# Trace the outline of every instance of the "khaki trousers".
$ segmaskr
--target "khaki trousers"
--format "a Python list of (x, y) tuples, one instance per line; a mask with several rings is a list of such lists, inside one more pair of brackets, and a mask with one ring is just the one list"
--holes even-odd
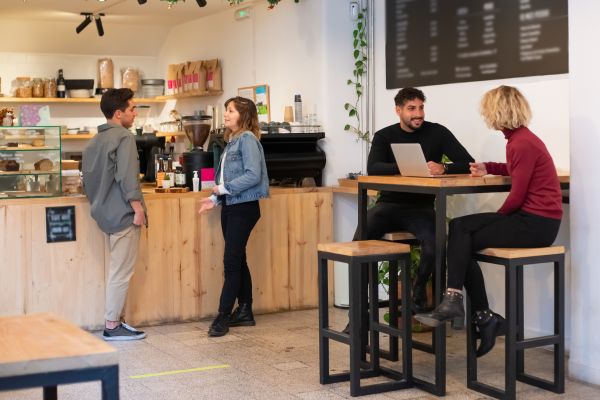
[(134, 271), (134, 268), (137, 256), (141, 229), (139, 226), (132, 225), (121, 231), (108, 235), (110, 254), (110, 264), (106, 284), (106, 294), (105, 319), (109, 321), (120, 321), (123, 309), (125, 304), (129, 283)]

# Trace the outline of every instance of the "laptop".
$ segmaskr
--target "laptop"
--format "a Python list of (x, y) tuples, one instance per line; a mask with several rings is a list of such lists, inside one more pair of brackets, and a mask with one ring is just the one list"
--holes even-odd
[(420, 144), (416, 143), (393, 143), (391, 146), (396, 162), (402, 176), (425, 177), (443, 177), (446, 175), (434, 175), (430, 174), (425, 157)]

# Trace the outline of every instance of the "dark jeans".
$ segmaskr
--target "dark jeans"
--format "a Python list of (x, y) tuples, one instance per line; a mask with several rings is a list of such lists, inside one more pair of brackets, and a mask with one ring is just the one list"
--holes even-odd
[(260, 209), (258, 200), (231, 205), (224, 205), (221, 214), (222, 230), (225, 242), (224, 257), (224, 283), (220, 298), (219, 313), (231, 313), (236, 299), (238, 299), (238, 304), (252, 302), (252, 287), (251, 276), (246, 259), (246, 247), (250, 234), (260, 217)]
[[(379, 240), (385, 233), (397, 231), (406, 231), (412, 233), (420, 241), (421, 249), (421, 255), (419, 269), (417, 279), (424, 284), (429, 278), (433, 270), (435, 258), (435, 214), (433, 208), (414, 208), (408, 209), (396, 203), (380, 202), (367, 211), (367, 237), (362, 239), (369, 240)], [(358, 240), (358, 229), (355, 233), (353, 240)]]
[(470, 298), (473, 311), (485, 310), (489, 308), (484, 279), (479, 264), (471, 258), (474, 253), (487, 247), (511, 247), (515, 248), (528, 247), (546, 247), (553, 243), (559, 230), (560, 220), (534, 215), (520, 210), (510, 215), (505, 215), (498, 213), (485, 213), (469, 215), (454, 219), (450, 222), (447, 251), (448, 283), (449, 288), (460, 289), (464, 286)]

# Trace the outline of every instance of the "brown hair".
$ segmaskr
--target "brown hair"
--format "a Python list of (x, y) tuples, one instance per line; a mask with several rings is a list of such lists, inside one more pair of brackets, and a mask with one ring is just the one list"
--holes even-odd
[(243, 97), (238, 96), (228, 99), (225, 103), (225, 109), (231, 102), (240, 115), (238, 123), (238, 131), (233, 132), (229, 129), (225, 130), (224, 138), (227, 142), (231, 138), (244, 131), (251, 131), (260, 141), (260, 134), (261, 136), (259, 125), (257, 107), (253, 101)]
[(480, 112), (484, 120), (488, 127), (498, 130), (507, 129), (515, 129), (523, 126), (526, 127), (529, 123), (531, 119), (531, 111), (528, 102), (518, 89), (514, 87), (502, 85), (485, 93), (482, 99), (480, 107)]
[(400, 90), (397, 94), (394, 99), (395, 105), (398, 106), (403, 107), (406, 102), (418, 99), (425, 103), (426, 97), (422, 91), (416, 88), (412, 87), (408, 87)]
[(102, 95), (100, 105), (101, 110), (107, 119), (111, 119), (114, 115), (117, 109), (124, 112), (129, 105), (129, 101), (134, 97), (134, 93), (131, 89), (127, 88), (122, 88), (118, 89), (109, 89)]

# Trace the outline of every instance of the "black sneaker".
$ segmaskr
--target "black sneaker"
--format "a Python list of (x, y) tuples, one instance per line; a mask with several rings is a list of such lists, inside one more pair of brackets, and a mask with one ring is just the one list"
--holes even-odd
[(223, 313), (219, 313), (215, 319), (212, 323), (208, 331), (208, 335), (212, 337), (218, 337), (223, 336), (228, 333), (229, 329), (230, 319), (230, 315)]
[(138, 330), (122, 322), (120, 325), (113, 329), (109, 329), (105, 328), (103, 334), (103, 339), (106, 341), (124, 341), (144, 339), (146, 337), (146, 333)]

